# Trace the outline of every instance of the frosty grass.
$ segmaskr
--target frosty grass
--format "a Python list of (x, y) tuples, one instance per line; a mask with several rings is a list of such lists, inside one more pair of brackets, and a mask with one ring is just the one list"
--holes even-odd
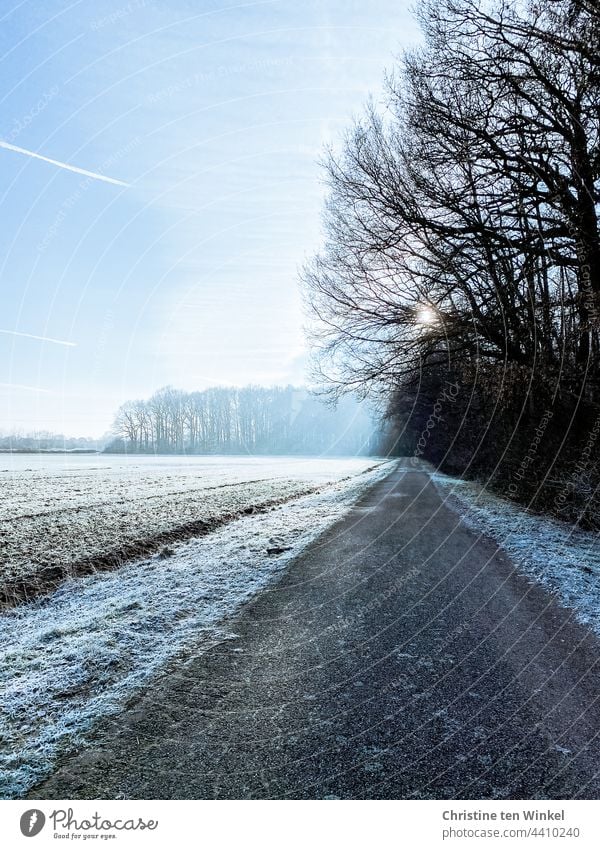
[[(244, 469), (230, 470), (229, 479), (265, 474), (264, 489), (272, 488), (273, 471), (302, 483), (329, 484), (322, 492), (306, 495), (268, 512), (236, 520), (206, 536), (177, 545), (167, 559), (157, 555), (112, 571), (68, 581), (50, 596), (8, 611), (0, 619), (0, 798), (18, 797), (51, 771), (58, 755), (80, 745), (96, 719), (118, 714), (131, 696), (141, 692), (171, 661), (228, 637), (221, 623), (252, 596), (269, 585), (290, 559), (344, 514), (369, 486), (386, 476), (396, 464), (362, 460), (275, 461), (275, 465), (251, 463)], [(282, 553), (267, 555), (268, 547)]]

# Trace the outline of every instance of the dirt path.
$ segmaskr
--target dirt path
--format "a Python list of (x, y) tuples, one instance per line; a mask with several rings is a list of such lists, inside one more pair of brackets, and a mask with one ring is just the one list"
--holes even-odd
[(98, 730), (91, 748), (65, 761), (53, 776), (30, 793), (31, 798), (567, 798), (600, 796), (600, 642), (544, 591), (522, 579), (492, 541), (470, 532), (441, 500), (426, 472), (400, 469), (370, 491), (343, 520), (293, 563), (280, 582), (255, 600), (229, 628), (238, 636), (179, 666), (119, 718)]

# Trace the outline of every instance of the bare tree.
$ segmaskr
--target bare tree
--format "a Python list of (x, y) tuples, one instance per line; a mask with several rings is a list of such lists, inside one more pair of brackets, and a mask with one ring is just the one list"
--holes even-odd
[(217, 387), (200, 392), (187, 393), (170, 387), (162, 388), (146, 401), (127, 402), (118, 411), (113, 428), (114, 436), (121, 440), (127, 451), (149, 453), (318, 453), (322, 452), (349, 453), (366, 453), (375, 450), (374, 423), (370, 416), (351, 399), (337, 410), (332, 409), (310, 396), (306, 390), (296, 390), (291, 387), (271, 387), (249, 386), (240, 389)]
[(401, 67), (388, 81), (389, 107), (382, 115), (372, 104), (347, 136), (341, 156), (330, 153), (325, 163), (331, 190), (326, 209), (327, 245), (304, 273), (308, 303), (314, 317), (320, 372), (334, 392), (388, 390), (444, 357), (456, 363), (484, 360), (530, 365), (541, 362), (548, 377), (559, 366), (576, 384), (583, 364), (598, 356), (599, 237), (597, 220), (599, 153), (598, 55), (589, 45), (598, 44), (599, 10), (589, 2), (511, 3), (482, 4), (471, 0), (438, 0), (422, 4), (420, 15), (426, 38), (426, 47), (406, 56)]
[[(543, 411), (553, 410), (543, 429), (550, 449), (529, 478), (533, 494), (553, 466), (566, 476), (570, 460), (588, 436), (600, 403), (600, 234), (598, 216), (600, 191), (600, 6), (588, 0), (423, 0), (419, 12), (425, 46), (406, 55), (388, 79), (386, 108), (369, 103), (362, 118), (350, 129), (339, 152), (329, 151), (324, 162), (330, 190), (325, 210), (326, 242), (303, 275), (317, 353), (315, 371), (334, 398), (351, 391), (382, 398), (390, 419), (388, 447), (411, 454), (436, 409), (435, 439), (425, 440), (425, 456), (457, 472), (480, 472), (507, 479), (528, 448)], [(447, 383), (461, 387), (460, 397), (439, 411)]]

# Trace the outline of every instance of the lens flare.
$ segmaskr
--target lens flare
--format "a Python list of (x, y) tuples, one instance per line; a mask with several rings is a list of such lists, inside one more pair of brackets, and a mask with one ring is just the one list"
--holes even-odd
[(434, 324), (437, 320), (437, 315), (435, 311), (432, 307), (426, 305), (422, 305), (418, 310), (416, 314), (416, 322), (421, 325), (426, 326)]

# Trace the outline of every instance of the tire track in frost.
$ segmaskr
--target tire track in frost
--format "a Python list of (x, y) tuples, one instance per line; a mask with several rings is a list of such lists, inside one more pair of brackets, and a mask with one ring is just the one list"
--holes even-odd
[[(71, 560), (55, 560), (44, 556), (44, 552), (37, 553), (37, 558), (30, 561), (28, 571), (24, 563), (15, 566), (11, 575), (3, 565), (5, 572), (0, 581), (0, 612), (34, 601), (55, 591), (68, 579), (79, 578), (99, 572), (113, 571), (132, 561), (155, 554), (165, 547), (197, 537), (202, 537), (244, 516), (263, 513), (307, 495), (315, 495), (338, 483), (349, 480), (357, 475), (348, 476), (323, 484), (303, 486), (290, 494), (269, 498), (256, 504), (248, 505), (237, 510), (225, 510), (217, 515), (180, 523), (153, 533), (146, 533), (132, 539), (122, 541), (109, 549)], [(291, 479), (273, 478), (237, 482), (185, 491), (180, 494), (187, 496), (234, 487), (242, 491), (255, 484), (270, 484), (272, 489), (276, 481), (280, 488), (300, 483)], [(130, 504), (133, 510), (137, 501), (145, 503), (152, 498), (167, 498), (180, 492), (137, 498)], [(100, 505), (94, 504), (68, 510), (92, 510)], [(369, 473), (375, 468), (377, 464), (363, 470), (359, 475)], [(109, 500), (105, 505), (111, 507), (114, 502)], [(67, 511), (54, 511), (53, 516)]]
[[(219, 515), (183, 523), (157, 533), (122, 543), (107, 551), (69, 562), (50, 563), (27, 575), (4, 579), (0, 584), (0, 612), (33, 601), (56, 590), (64, 581), (120, 568), (128, 562), (155, 554), (168, 545), (183, 542), (192, 538), (204, 536), (246, 515), (263, 513), (307, 495), (320, 493), (337, 483), (333, 482), (324, 485), (310, 486), (286, 496), (271, 498), (257, 505), (248, 506), (239, 510), (228, 511)], [(238, 485), (240, 489), (253, 483), (291, 483), (284, 480), (273, 478), (212, 487), (200, 488), (199, 493)], [(348, 476), (337, 481), (348, 481), (352, 476)], [(360, 474), (371, 471), (373, 466)], [(69, 508), (79, 510), (88, 508)], [(106, 502), (110, 508), (112, 502)], [(135, 499), (145, 501), (149, 499)]]
[[(152, 495), (141, 495), (131, 499), (131, 503), (140, 502), (145, 502), (170, 496), (182, 495), (183, 496), (242, 486), (282, 480), (278, 478), (258, 478), (260, 479), (239, 481), (212, 486), (190, 488), (186, 489), (170, 490)], [(48, 510), (42, 510), (32, 513), (11, 515), (8, 519), (0, 519), (0, 525), (13, 522), (20, 519), (33, 519), (45, 516), (74, 513), (101, 507), (112, 507), (118, 500), (114, 499), (87, 503), (75, 506), (55, 508)], [(60, 503), (60, 496), (55, 496), (55, 500)]]

